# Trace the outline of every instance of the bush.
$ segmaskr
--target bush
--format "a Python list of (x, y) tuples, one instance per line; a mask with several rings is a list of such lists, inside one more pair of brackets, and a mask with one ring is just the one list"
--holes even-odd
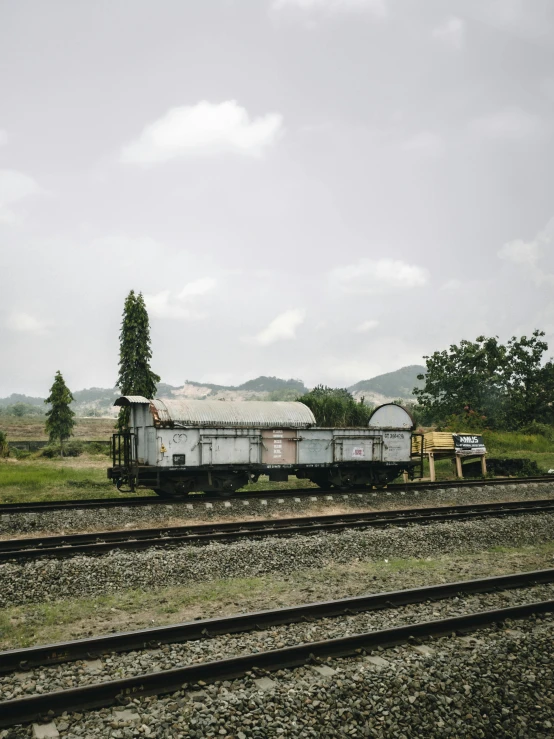
[(315, 387), (312, 391), (296, 399), (309, 407), (314, 415), (318, 426), (327, 427), (366, 427), (374, 407), (363, 404), (363, 399), (358, 403), (346, 389), (334, 389), (320, 385)]
[(100, 455), (111, 456), (111, 450), (110, 446), (106, 444), (101, 442), (94, 441), (88, 443), (85, 448), (86, 452), (95, 455)]
[(31, 451), (24, 449), (12, 448), (11, 452), (16, 459), (21, 460), (26, 459), (32, 456), (33, 453)]
[[(64, 444), (64, 456), (69, 457), (78, 457), (84, 452), (84, 446), (82, 442), (77, 440), (73, 440)], [(54, 444), (50, 444), (44, 447), (41, 452), (41, 456), (52, 458), (61, 456), (61, 446), (58, 442)]]
[(481, 415), (472, 410), (467, 411), (449, 416), (444, 423), (437, 426), (439, 431), (450, 431), (454, 433), (464, 433), (469, 432), (480, 433), (488, 429), (487, 417)]
[(9, 449), (7, 437), (6, 433), (0, 430), (0, 457), (5, 457), (9, 456)]
[(535, 421), (524, 427), (519, 430), (525, 434), (534, 435), (538, 435), (543, 437), (549, 441), (554, 441), (554, 428), (553, 426)]
[[(486, 462), (488, 474), (499, 476), (512, 476), (530, 477), (545, 474), (538, 466), (537, 462), (528, 458), (508, 458), (504, 459), (494, 458), (487, 458)], [(464, 476), (475, 477), (481, 476), (481, 461), (467, 463), (463, 465)]]

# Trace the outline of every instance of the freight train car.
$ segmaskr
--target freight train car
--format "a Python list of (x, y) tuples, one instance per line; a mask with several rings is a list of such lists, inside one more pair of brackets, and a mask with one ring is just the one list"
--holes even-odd
[(114, 404), (130, 408), (130, 427), (128, 432), (113, 435), (113, 464), (107, 475), (122, 489), (150, 488), (163, 497), (183, 495), (193, 491), (214, 491), (225, 496), (266, 474), (271, 481), (285, 481), (291, 475), (310, 480), (320, 486), (344, 489), (367, 486), (383, 486), (405, 471), (412, 477), (416, 464), (411, 455), (412, 418), (406, 410), (395, 404), (385, 404), (374, 411), (366, 428), (319, 428), (309, 407), (300, 402), (244, 401), (216, 401), (177, 399), (151, 400), (138, 396), (122, 396)]

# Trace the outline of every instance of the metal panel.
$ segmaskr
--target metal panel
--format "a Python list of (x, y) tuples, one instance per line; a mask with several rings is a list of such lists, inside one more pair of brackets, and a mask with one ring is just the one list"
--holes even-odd
[(156, 428), (151, 427), (146, 428), (146, 463), (150, 465), (157, 465), (160, 459), (158, 453), (158, 448)]
[(373, 428), (404, 429), (412, 429), (414, 426), (414, 422), (410, 414), (403, 408), (397, 404), (389, 403), (376, 408), (369, 420), (368, 426)]
[(139, 464), (145, 464), (146, 462), (145, 430), (143, 427), (136, 428), (137, 450), (137, 460)]
[(411, 433), (408, 431), (397, 431), (382, 431), (384, 447), (383, 456), (383, 461), (390, 462), (409, 462), (411, 459)]
[(332, 452), (332, 446), (333, 433), (331, 429), (325, 429), (315, 428), (302, 431), (298, 449), (298, 460), (299, 464), (317, 465), (325, 464), (329, 464), (333, 461)]
[(333, 442), (334, 448), (334, 461), (339, 462), (363, 462), (380, 461), (381, 438), (364, 434), (351, 433), (349, 434), (334, 434)]
[(297, 449), (298, 439), (297, 435), (294, 431), (281, 429), (273, 429), (262, 431), (262, 462), (265, 464), (295, 464), (297, 461)]
[(203, 430), (200, 435), (201, 465), (221, 465), (250, 464), (259, 462), (261, 436), (256, 433), (244, 433), (242, 429), (237, 429), (232, 433), (223, 433), (219, 430)]
[(155, 399), (151, 405), (156, 425), (177, 427), (197, 426), (204, 427), (297, 428), (306, 428), (315, 425), (315, 419), (310, 409), (301, 402), (269, 401), (219, 401), (176, 399)]

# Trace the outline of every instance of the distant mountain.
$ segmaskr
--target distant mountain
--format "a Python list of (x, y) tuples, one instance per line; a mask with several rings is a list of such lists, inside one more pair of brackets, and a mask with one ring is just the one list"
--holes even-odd
[(246, 382), (236, 388), (228, 388), (230, 389), (245, 390), (261, 392), (273, 392), (283, 390), (291, 390), (296, 391), (302, 395), (308, 392), (308, 388), (305, 387), (303, 381), (295, 379), (284, 380), (273, 376), (261, 376), (257, 378)]
[(44, 403), (44, 398), (28, 396), (23, 394), (13, 393), (11, 395), (5, 398), (0, 398), (0, 408), (12, 405), (19, 403), (22, 403), (30, 405), (43, 407)]
[(416, 378), (418, 374), (425, 374), (426, 367), (419, 365), (410, 365), (402, 368), (393, 372), (383, 374), (368, 380), (363, 380), (348, 388), (355, 396), (359, 396), (365, 393), (375, 395), (382, 399), (413, 399), (413, 387), (422, 387), (424, 383)]
[[(175, 386), (165, 383), (159, 383), (157, 396), (161, 398), (180, 398), (240, 400), (293, 400), (309, 391), (300, 379), (283, 379), (272, 376), (261, 376), (237, 386), (229, 386), (197, 382), (188, 380), (181, 386)], [(414, 365), (367, 380), (359, 382), (349, 388), (355, 397), (365, 396), (366, 400), (376, 404), (396, 399), (413, 399), (412, 390), (415, 385), (422, 385), (417, 379), (417, 375), (425, 372), (425, 367)], [(117, 388), (100, 388), (94, 387), (73, 392), (74, 400), (72, 407), (78, 416), (115, 416), (118, 410), (113, 407), (114, 400), (119, 394)], [(43, 398), (14, 393), (8, 397), (0, 399), (0, 411), (7, 408), (19, 404), (33, 406), (35, 414), (46, 411)]]
[[(309, 391), (301, 380), (261, 376), (237, 386), (228, 386), (196, 382), (187, 380), (183, 386), (175, 386), (165, 383), (158, 384), (157, 397), (164, 398), (179, 397), (201, 399), (254, 400), (293, 400)], [(74, 400), (72, 407), (78, 416), (114, 416), (118, 412), (113, 407), (114, 399), (120, 395), (118, 388), (111, 389), (94, 387), (73, 392)], [(35, 407), (38, 413), (45, 412), (44, 398), (15, 393), (8, 397), (0, 399), (0, 409), (7, 409), (10, 414), (17, 403)], [(30, 415), (31, 409), (18, 407), (17, 411), (19, 415)]]

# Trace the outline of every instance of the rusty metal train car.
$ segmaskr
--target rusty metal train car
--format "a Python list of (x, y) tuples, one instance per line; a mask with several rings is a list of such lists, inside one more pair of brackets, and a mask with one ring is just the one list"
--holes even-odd
[(107, 475), (121, 489), (149, 488), (162, 496), (181, 496), (193, 491), (216, 492), (226, 497), (264, 474), (272, 481), (285, 481), (290, 476), (307, 479), (322, 487), (346, 489), (364, 486), (383, 486), (405, 471), (411, 478), (416, 464), (411, 454), (413, 421), (409, 413), (397, 404), (384, 404), (374, 411), (367, 427), (345, 428), (319, 428), (310, 409), (301, 402), (242, 401), (218, 401), (175, 399), (148, 399), (138, 396), (121, 396), (114, 404), (130, 408), (130, 431), (113, 435), (112, 448), (113, 464)]

